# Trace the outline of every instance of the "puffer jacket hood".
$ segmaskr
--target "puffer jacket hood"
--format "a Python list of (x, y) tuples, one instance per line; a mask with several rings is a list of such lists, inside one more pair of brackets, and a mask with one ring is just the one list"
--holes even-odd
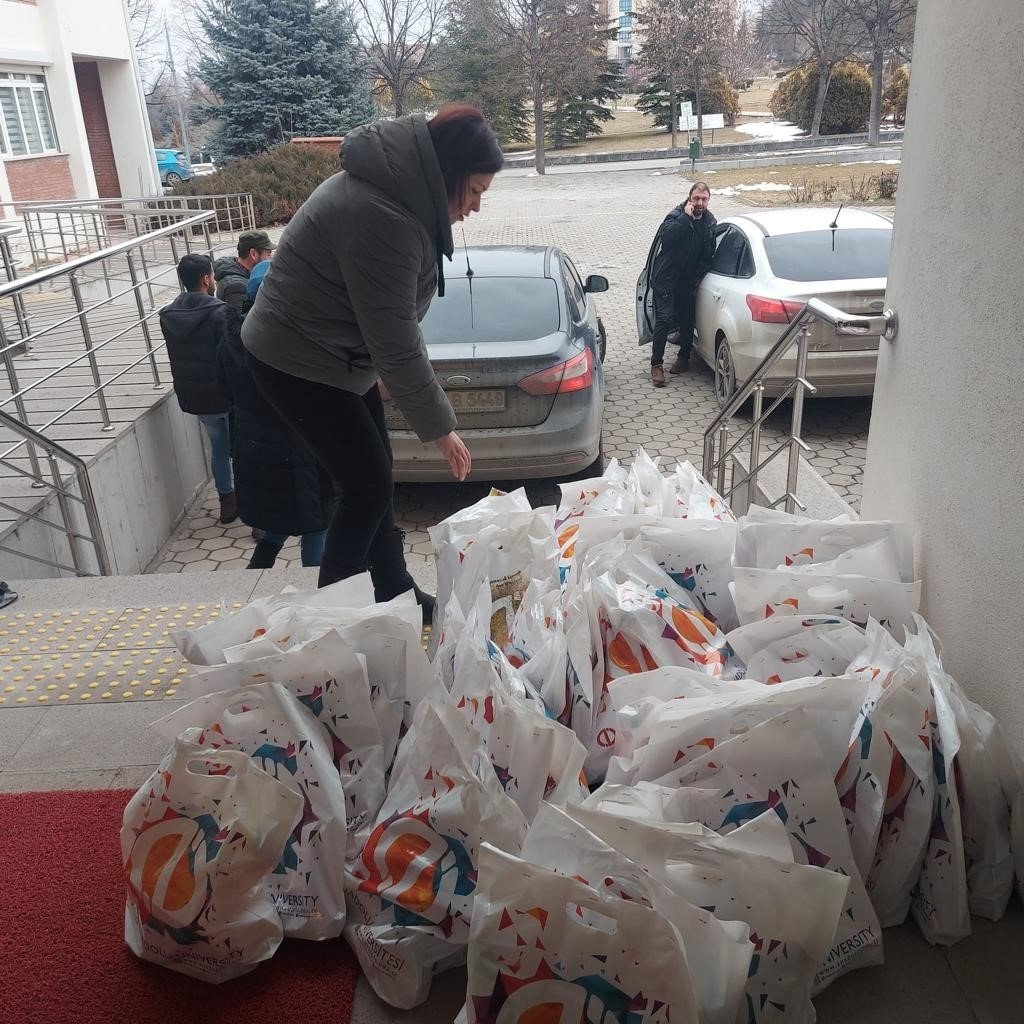
[(382, 121), (356, 128), (346, 136), (341, 149), (341, 165), (345, 171), (372, 184), (414, 214), (436, 240), (438, 256), (438, 296), (444, 295), (443, 255), (451, 259), (454, 248), (445, 184), (424, 115), (412, 115), (388, 121)]
[(238, 263), (237, 258), (228, 256), (216, 259), (213, 264), (215, 281), (220, 282), (225, 278), (231, 276), (237, 276), (246, 281), (249, 279), (249, 271)]

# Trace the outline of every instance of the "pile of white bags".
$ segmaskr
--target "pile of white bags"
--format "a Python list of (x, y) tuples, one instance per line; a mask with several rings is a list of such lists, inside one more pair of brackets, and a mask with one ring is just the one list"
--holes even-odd
[[(464, 962), (468, 969), (466, 1022), (498, 1024), (542, 1007), (545, 1018), (669, 1018), (685, 1024), (813, 1024), (813, 996), (845, 972), (882, 962), (882, 930), (912, 915), (930, 942), (951, 944), (969, 933), (971, 913), (999, 919), (1024, 868), (1024, 770), (994, 719), (969, 700), (943, 669), (938, 642), (919, 615), (911, 533), (902, 524), (812, 520), (757, 508), (739, 521), (690, 463), (666, 472), (642, 451), (628, 469), (613, 462), (603, 478), (563, 486), (559, 508), (532, 509), (523, 491), (491, 495), (430, 530), (439, 569), (433, 662), (421, 650), (419, 611), (410, 595), (376, 606), (364, 577), (313, 594), (285, 592), (176, 639), (194, 667), (180, 691), (195, 700), (155, 724), (176, 746), (126, 811), (123, 839), (129, 890), (125, 934), (136, 953), (213, 981), (239, 974), (271, 955), (283, 936), (319, 939), (344, 934), (376, 992), (395, 1007), (410, 1008), (427, 999), (433, 975)], [(217, 884), (181, 888), (180, 850), (203, 850), (203, 865), (216, 864)]]

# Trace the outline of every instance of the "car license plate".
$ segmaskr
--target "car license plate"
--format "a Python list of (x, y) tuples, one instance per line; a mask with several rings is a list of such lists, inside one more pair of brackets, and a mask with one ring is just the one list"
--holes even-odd
[(504, 390), (498, 389), (489, 389), (485, 390), (448, 390), (446, 393), (454, 411), (459, 414), (504, 412), (506, 408), (506, 395)]

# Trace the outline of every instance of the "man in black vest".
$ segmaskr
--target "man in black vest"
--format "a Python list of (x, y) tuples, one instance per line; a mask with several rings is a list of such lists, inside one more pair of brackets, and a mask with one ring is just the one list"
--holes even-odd
[(159, 312), (160, 326), (165, 339), (175, 392), (182, 411), (198, 416), (208, 436), (211, 448), (211, 470), (220, 499), (220, 522), (227, 525), (238, 517), (232, 470), (229, 418), (230, 404), (218, 384), (217, 348), (226, 335), (227, 305), (214, 296), (214, 270), (208, 255), (188, 254), (178, 262), (178, 275), (184, 291)]
[(666, 343), (671, 332), (678, 329), (680, 352), (669, 371), (674, 374), (688, 371), (694, 333), (696, 294), (700, 281), (710, 267), (714, 251), (714, 228), (717, 222), (708, 209), (711, 189), (705, 182), (697, 182), (691, 188), (686, 202), (673, 209), (665, 218), (659, 230), (661, 245), (654, 259), (649, 286), (654, 294), (655, 321), (651, 360), (651, 379), (655, 387), (665, 387), (663, 362)]

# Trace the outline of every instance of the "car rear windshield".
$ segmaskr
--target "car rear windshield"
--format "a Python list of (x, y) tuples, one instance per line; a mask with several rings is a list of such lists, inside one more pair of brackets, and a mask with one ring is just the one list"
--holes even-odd
[(453, 344), (507, 342), (537, 339), (559, 330), (559, 308), (556, 281), (544, 278), (473, 278), (471, 290), (469, 280), (464, 276), (446, 278), (446, 295), (435, 298), (421, 326), (427, 344)]
[(763, 241), (773, 275), (792, 281), (820, 281), (887, 277), (892, 229), (857, 228), (841, 229), (833, 231), (828, 229), (770, 236)]

